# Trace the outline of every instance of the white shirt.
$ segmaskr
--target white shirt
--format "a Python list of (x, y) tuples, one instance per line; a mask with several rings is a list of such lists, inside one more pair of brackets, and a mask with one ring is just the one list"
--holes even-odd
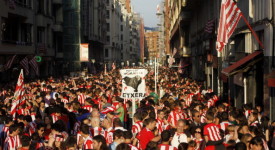
[(186, 134), (184, 133), (178, 133), (176, 132), (172, 139), (171, 144), (172, 146), (177, 147), (178, 147), (179, 144), (183, 142), (186, 143), (188, 143)]

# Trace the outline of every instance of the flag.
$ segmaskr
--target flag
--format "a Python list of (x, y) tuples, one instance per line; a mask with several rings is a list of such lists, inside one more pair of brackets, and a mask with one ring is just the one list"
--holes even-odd
[(17, 81), (14, 97), (14, 99), (12, 103), (11, 111), (11, 115), (13, 115), (14, 116), (17, 109), (17, 107), (19, 107), (22, 103), (23, 105), (24, 99), (23, 97), (24, 93), (24, 80), (23, 69), (21, 69), (21, 71), (19, 75), (18, 82)]
[(179, 65), (178, 68), (178, 73), (182, 74), (183, 72), (182, 73), (183, 63), (183, 59), (180, 59)]
[(25, 74), (28, 75), (29, 73), (29, 69), (28, 58), (26, 57), (22, 60), (21, 60), (20, 64), (21, 64), (25, 71)]
[(106, 75), (107, 74), (106, 63), (104, 66), (104, 74)]
[(173, 58), (176, 54), (177, 53), (177, 49), (175, 48), (174, 47), (172, 56)]
[(16, 55), (15, 55), (11, 57), (6, 64), (5, 63), (4, 69), (7, 70), (11, 67), (16, 57)]
[(225, 45), (227, 44), (228, 40), (234, 31), (242, 15), (241, 11), (240, 10), (237, 6), (235, 2), (232, 0), (222, 0), (221, 6), (219, 23), (217, 40), (216, 45), (216, 47), (217, 51), (221, 52)]
[(213, 32), (215, 20), (213, 19), (209, 20), (208, 19), (207, 25), (206, 23), (204, 31), (210, 34), (211, 33)]
[(114, 61), (112, 64), (112, 70), (115, 70), (116, 68)]
[(157, 5), (157, 14), (161, 13), (160, 12), (160, 7), (161, 6)]
[(38, 65), (34, 56), (29, 62), (30, 66), (32, 67), (38, 77), (39, 74), (39, 70)]

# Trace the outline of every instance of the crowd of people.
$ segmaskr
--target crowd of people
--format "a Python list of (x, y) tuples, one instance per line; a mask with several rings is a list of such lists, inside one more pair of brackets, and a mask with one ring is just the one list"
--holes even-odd
[(132, 110), (133, 106), (132, 100), (120, 98), (122, 84), (122, 80), (118, 70), (114, 70), (107, 73), (102, 73), (85, 77), (66, 77), (62, 79), (50, 78), (46, 80), (37, 80), (24, 83), (25, 94), (21, 104), (16, 110), (16, 115), (11, 115), (11, 107), (14, 101), (15, 84), (11, 83), (0, 86), (0, 149), (7, 150), (84, 150), (92, 149), (95, 150), (213, 150), (217, 149), (222, 150), (226, 149), (231, 150), (262, 150), (275, 149), (274, 133), (275, 122), (271, 122), (268, 117), (263, 115), (263, 111), (261, 106), (255, 106), (254, 108), (248, 104), (244, 105), (239, 109), (222, 100), (209, 88), (205, 88), (203, 82), (197, 82), (187, 78), (183, 78), (176, 71), (166, 68), (161, 68), (157, 88), (157, 94), (155, 91), (154, 72), (149, 70), (146, 80), (146, 97), (140, 101), (136, 101), (136, 110)]

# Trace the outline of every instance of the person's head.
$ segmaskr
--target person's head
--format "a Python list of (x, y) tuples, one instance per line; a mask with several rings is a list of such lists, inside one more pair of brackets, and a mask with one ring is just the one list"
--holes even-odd
[(122, 143), (126, 140), (124, 138), (124, 134), (122, 130), (115, 130), (113, 134), (113, 140), (117, 143)]
[(235, 146), (235, 150), (247, 150), (247, 148), (246, 144), (242, 142), (238, 142)]
[(97, 117), (98, 119), (100, 116), (100, 114), (98, 110), (93, 110), (91, 114), (92, 119), (93, 118)]
[(214, 120), (214, 113), (210, 111), (209, 110), (206, 114), (206, 122), (208, 123), (212, 123)]
[(38, 124), (36, 130), (37, 128), (37, 131), (40, 137), (42, 137), (44, 135), (45, 129), (45, 125), (43, 124)]
[(202, 129), (200, 127), (196, 127), (198, 128), (195, 128), (194, 133), (194, 137), (197, 139), (201, 139), (202, 137)]
[(184, 132), (184, 131), (186, 124), (186, 120), (181, 119), (179, 120), (178, 120), (177, 124), (176, 128), (177, 126), (177, 132), (179, 133)]
[(116, 150), (131, 150), (131, 148), (128, 144), (124, 143), (119, 143), (121, 144), (117, 145)]
[(12, 124), (9, 128), (9, 132), (11, 136), (15, 136), (19, 134), (20, 132), (19, 128), (17, 124)]
[(152, 131), (153, 130), (155, 129), (156, 125), (156, 120), (153, 118), (149, 118), (144, 120), (144, 124), (146, 127), (147, 128)]
[(108, 149), (105, 138), (101, 135), (96, 135), (98, 136), (94, 136), (93, 139), (93, 146), (94, 150), (104, 150)]
[(157, 150), (158, 143), (156, 142), (150, 141), (147, 145), (145, 150)]
[(157, 114), (158, 113), (157, 117), (159, 117), (157, 118), (161, 120), (164, 119), (165, 115), (165, 112), (162, 110), (158, 110)]
[(51, 120), (50, 116), (45, 116), (44, 121), (45, 124), (47, 125), (52, 123), (52, 118)]
[(131, 143), (133, 139), (133, 133), (132, 132), (127, 130), (128, 131), (124, 131), (124, 133), (125, 143), (130, 144), (131, 144)]
[(90, 132), (89, 128), (90, 128), (88, 125), (84, 124), (83, 123), (80, 127), (80, 131), (81, 135), (85, 137), (89, 136)]
[(200, 123), (200, 118), (201, 120), (200, 115), (199, 111), (195, 110), (193, 110), (192, 113), (192, 118), (194, 122), (199, 123)]
[(171, 135), (170, 131), (166, 130), (164, 130), (161, 134), (161, 138), (162, 142), (169, 142), (171, 139)]
[(227, 126), (227, 132), (230, 134), (234, 134), (235, 130), (235, 126), (234, 125), (231, 125)]
[(188, 150), (195, 150), (196, 146), (196, 142), (193, 140), (192, 140), (188, 142)]
[(188, 150), (188, 143), (180, 143), (178, 146), (178, 150)]
[(258, 118), (258, 114), (254, 112), (250, 113), (249, 116), (248, 121), (253, 122), (257, 120)]
[(29, 136), (23, 135), (20, 137), (22, 147), (28, 147), (29, 146), (31, 142), (31, 138)]
[(252, 138), (252, 135), (248, 133), (246, 134), (244, 134), (241, 138), (241, 142), (245, 143), (248, 148), (249, 146), (249, 144)]
[(111, 126), (112, 128), (112, 121), (110, 119), (106, 118), (102, 120), (104, 121), (101, 122), (101, 126), (106, 129), (110, 128)]
[(119, 118), (115, 118), (113, 121), (113, 126), (116, 127), (122, 127), (123, 125), (120, 119)]
[(66, 150), (73, 150), (77, 149), (77, 139), (75, 137), (71, 136), (66, 139), (65, 144)]
[(264, 148), (263, 143), (264, 145), (263, 140), (261, 137), (257, 137), (257, 136), (253, 138), (252, 138), (250, 142), (250, 146), (249, 144), (251, 150), (264, 150)]
[(96, 118), (91, 118), (91, 125), (94, 129), (94, 127), (99, 127), (100, 125), (100, 118), (94, 117)]

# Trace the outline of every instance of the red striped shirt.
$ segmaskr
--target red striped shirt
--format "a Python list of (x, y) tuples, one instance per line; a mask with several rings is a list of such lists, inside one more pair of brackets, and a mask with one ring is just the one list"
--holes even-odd
[(218, 127), (217, 125), (213, 123), (210, 123), (204, 126), (204, 132), (203, 132), (205, 136), (208, 136), (210, 142), (211, 141), (218, 141), (222, 139), (221, 135), (220, 137), (220, 132)]

